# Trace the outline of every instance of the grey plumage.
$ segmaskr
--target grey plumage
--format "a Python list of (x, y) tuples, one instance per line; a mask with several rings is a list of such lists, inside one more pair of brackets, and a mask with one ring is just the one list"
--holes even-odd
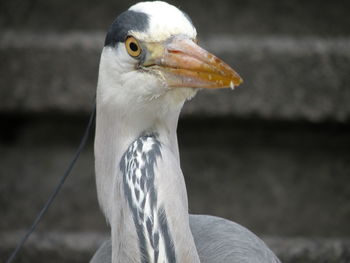
[[(278, 263), (280, 262), (271, 250), (266, 246), (264, 242), (251, 232), (249, 230), (238, 224), (228, 220), (212, 216), (202, 215), (190, 215), (190, 225), (200, 259), (202, 263)], [(90, 262), (93, 263), (111, 263), (111, 241), (109, 240), (103, 243)]]
[(149, 17), (145, 13), (128, 10), (118, 16), (110, 26), (105, 39), (105, 46), (110, 46), (114, 47), (119, 42), (124, 41), (127, 36), (130, 29), (141, 31), (147, 30)]
[(185, 183), (181, 168), (176, 132), (179, 115), (184, 102), (193, 97), (200, 88), (232, 88), (241, 84), (242, 80), (234, 70), (221, 60), (196, 44), (197, 31), (187, 16), (174, 6), (158, 1), (138, 3), (119, 16), (112, 25), (106, 37), (106, 43), (101, 55), (96, 101), (95, 163), (97, 191), (99, 202), (111, 228), (111, 242), (103, 245), (90, 262), (137, 263), (150, 263), (263, 262), (280, 262), (261, 240), (244, 228), (230, 221), (210, 216), (189, 216), (187, 194)]
[(161, 157), (161, 144), (158, 140), (156, 134), (144, 134), (134, 141), (127, 150), (120, 161), (120, 168), (123, 175), (123, 187), (126, 200), (127, 199), (129, 207), (132, 213), (135, 226), (138, 237), (141, 254), (141, 263), (158, 262), (160, 252), (164, 254), (169, 262), (176, 262), (172, 238), (169, 229), (167, 221), (167, 216), (163, 206), (159, 205), (157, 201), (157, 190), (155, 184), (155, 167), (157, 163), (157, 159)]
[(190, 222), (191, 230), (193, 234), (198, 253), (202, 263), (212, 263), (216, 262), (229, 263), (276, 263), (280, 262), (271, 250), (267, 247), (263, 241), (247, 229), (240, 225), (231, 221), (225, 219), (212, 216), (194, 215), (190, 215)]

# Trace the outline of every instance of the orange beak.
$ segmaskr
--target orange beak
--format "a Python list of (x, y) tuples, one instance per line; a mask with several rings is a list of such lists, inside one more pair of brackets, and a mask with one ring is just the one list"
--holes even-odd
[(169, 87), (182, 87), (205, 88), (233, 88), (239, 86), (243, 81), (241, 77), (229, 66), (220, 59), (199, 46), (190, 39), (184, 36), (177, 36), (164, 42), (158, 43), (148, 43), (147, 46), (149, 53), (143, 65), (144, 67), (159, 70), (164, 79)]

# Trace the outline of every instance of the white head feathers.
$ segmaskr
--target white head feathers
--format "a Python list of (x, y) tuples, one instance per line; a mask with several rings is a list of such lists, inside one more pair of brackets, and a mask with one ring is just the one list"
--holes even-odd
[(149, 18), (149, 27), (146, 33), (144, 32), (132, 32), (133, 35), (139, 39), (146, 41), (162, 41), (167, 39), (173, 35), (183, 34), (193, 39), (196, 38), (197, 33), (195, 28), (190, 20), (185, 13), (180, 10), (174, 6), (162, 1), (156, 1), (152, 2), (140, 2), (129, 8), (129, 10), (137, 12), (141, 12), (147, 14)]

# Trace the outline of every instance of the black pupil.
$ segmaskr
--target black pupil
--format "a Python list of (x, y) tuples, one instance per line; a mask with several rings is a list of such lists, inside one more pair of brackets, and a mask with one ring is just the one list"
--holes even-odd
[(129, 44), (130, 49), (134, 52), (138, 51), (138, 47), (136, 43), (132, 42)]

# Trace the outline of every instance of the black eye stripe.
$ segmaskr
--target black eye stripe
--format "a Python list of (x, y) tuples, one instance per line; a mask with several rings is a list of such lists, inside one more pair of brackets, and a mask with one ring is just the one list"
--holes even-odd
[(146, 32), (149, 26), (149, 17), (147, 14), (130, 10), (127, 10), (119, 15), (114, 21), (110, 27), (107, 34), (105, 41), (105, 46), (111, 46), (115, 47), (118, 42), (124, 42), (128, 34), (131, 30), (141, 32)]

